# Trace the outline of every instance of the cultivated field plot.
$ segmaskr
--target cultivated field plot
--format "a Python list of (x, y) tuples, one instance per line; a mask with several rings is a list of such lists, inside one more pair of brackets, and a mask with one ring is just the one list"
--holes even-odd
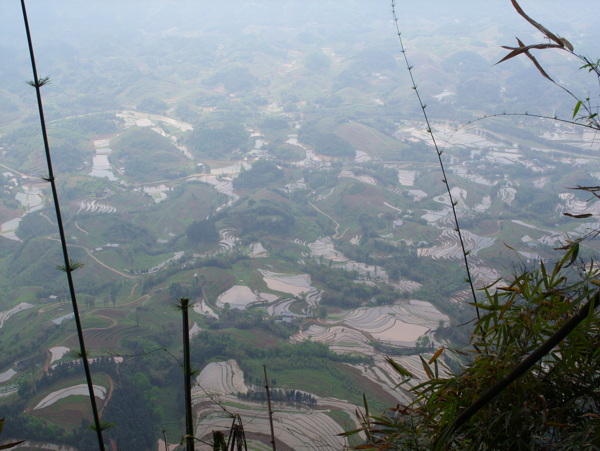
[[(230, 360), (226, 362), (216, 362), (207, 365), (197, 378), (199, 387), (193, 391), (193, 401), (197, 414), (196, 437), (205, 440), (211, 440), (213, 430), (229, 431), (232, 421), (232, 416), (237, 414), (241, 416), (248, 443), (250, 449), (260, 449), (271, 441), (267, 407), (265, 403), (242, 401), (236, 397), (236, 393), (246, 393), (248, 389), (243, 382), (243, 373), (235, 361)], [(317, 397), (317, 404), (316, 408), (280, 403), (273, 404), (273, 416), (276, 444), (289, 447), (281, 449), (343, 449), (347, 444), (345, 439), (337, 435), (345, 430), (327, 414), (331, 410), (347, 412), (353, 418), (356, 407), (344, 401)], [(201, 445), (195, 449), (208, 450), (213, 449), (207, 445)]]
[[(455, 231), (446, 228), (442, 233), (439, 239), (442, 244), (428, 248), (418, 248), (418, 255), (421, 257), (430, 257), (434, 259), (462, 260), (463, 256), (458, 235)], [(482, 237), (477, 235), (467, 230), (462, 230), (462, 234), (465, 244), (471, 255), (477, 255), (478, 252), (494, 244), (496, 238)]]
[[(439, 326), (440, 321), (449, 322), (449, 317), (438, 310), (428, 302), (413, 300), (408, 303), (404, 303), (390, 306), (372, 307), (361, 308), (353, 310), (334, 320), (327, 321), (320, 325), (312, 325), (306, 330), (300, 331), (292, 337), (292, 341), (302, 341), (308, 339), (325, 343), (337, 351), (358, 352), (372, 347), (366, 344), (374, 339), (397, 346), (412, 347), (419, 337), (428, 333)], [(367, 354), (372, 355), (373, 351)]]
[[(86, 384), (80, 384), (78, 385), (59, 390), (51, 393), (41, 400), (34, 408), (34, 410), (42, 409), (48, 407), (62, 399), (71, 396), (89, 396), (88, 388)], [(104, 401), (106, 395), (106, 388), (98, 385), (94, 385), (94, 396)]]

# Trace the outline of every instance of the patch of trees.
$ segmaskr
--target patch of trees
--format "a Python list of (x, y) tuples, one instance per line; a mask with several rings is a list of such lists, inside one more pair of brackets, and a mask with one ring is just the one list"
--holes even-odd
[[(317, 401), (315, 397), (307, 393), (301, 391), (284, 389), (274, 389), (270, 388), (270, 399), (274, 402), (282, 402), (291, 404), (313, 406), (317, 404)], [(238, 393), (237, 397), (244, 400), (250, 400), (264, 402), (268, 401), (267, 400), (266, 388), (261, 390), (250, 390), (246, 393)]]
[(298, 146), (292, 145), (285, 142), (281, 141), (274, 141), (270, 143), (268, 148), (269, 154), (273, 156), (275, 159), (284, 161), (288, 162), (301, 160), (305, 158), (306, 154), (304, 150)]
[(371, 176), (386, 186), (397, 186), (399, 182), (398, 173), (396, 169), (381, 164), (373, 163), (366, 163), (362, 165), (353, 168), (353, 172), (358, 176), (363, 175)]
[(176, 105), (174, 112), (176, 116), (185, 121), (190, 123), (194, 123), (198, 121), (199, 117), (199, 110), (192, 104), (188, 101), (182, 101)]
[[(78, 169), (86, 159), (91, 160), (92, 149), (90, 143), (90, 137), (103, 134), (115, 133), (119, 128), (120, 123), (113, 114), (95, 114), (52, 122), (48, 125), (48, 130), (53, 160), (58, 165), (56, 169), (63, 171)], [(44, 147), (38, 128), (32, 127), (26, 127), (6, 134), (0, 138), (0, 145), (7, 149), (7, 163), (26, 170), (28, 158), (30, 152)]]
[[(399, 279), (401, 274), (406, 272), (400, 269), (401, 268), (418, 265), (418, 259), (415, 253), (410, 251), (403, 242), (397, 246), (383, 239), (372, 239), (358, 246), (346, 241), (340, 241), (336, 243), (336, 249), (340, 250), (349, 259), (371, 265), (376, 265), (384, 267), (393, 280)], [(389, 271), (396, 267), (397, 269), (393, 278)], [(398, 266), (393, 265), (398, 264)]]
[(221, 312), (219, 319), (207, 318), (208, 327), (212, 330), (218, 330), (231, 328), (244, 330), (261, 329), (276, 337), (286, 340), (297, 331), (297, 325), (275, 321), (272, 317), (265, 317), (263, 313), (257, 309), (242, 310), (225, 307)]
[(208, 86), (215, 86), (219, 84), (222, 84), (228, 92), (244, 93), (249, 91), (260, 85), (260, 80), (249, 72), (248, 67), (231, 67), (233, 68), (224, 69), (203, 80), (202, 83)]
[(340, 170), (339, 168), (329, 168), (327, 169), (306, 169), (303, 174), (303, 176), (309, 188), (313, 190), (332, 188), (336, 186), (338, 182)]
[(283, 170), (280, 168), (273, 162), (265, 160), (258, 160), (252, 165), (251, 169), (243, 172), (236, 178), (233, 181), (234, 188), (239, 189), (251, 189), (262, 188), (274, 183), (282, 179), (284, 174)]
[(235, 223), (242, 230), (242, 234), (248, 234), (256, 232), (262, 235), (267, 233), (276, 234), (286, 233), (295, 223), (295, 219), (293, 215), (286, 210), (283, 206), (271, 204), (269, 205), (259, 205), (234, 215)]
[(248, 148), (249, 144), (249, 134), (243, 126), (238, 122), (228, 121), (222, 122), (210, 122), (197, 125), (185, 138), (185, 142), (190, 149), (202, 156), (217, 159), (225, 159), (227, 155), (240, 149), (244, 150)]
[(167, 103), (155, 97), (145, 97), (142, 101), (138, 103), (136, 109), (140, 111), (161, 115), (165, 113), (165, 112), (168, 107)]
[[(9, 437), (19, 440), (25, 439), (33, 441), (47, 442), (51, 436), (53, 443), (62, 444), (78, 445), (72, 436), (67, 433), (64, 429), (57, 426), (42, 419), (23, 412), (26, 406), (26, 400), (20, 399), (9, 404), (4, 404), (2, 410), (3, 417), (6, 418), (2, 432), (2, 438)], [(95, 442), (90, 449), (98, 448), (98, 444)]]
[[(123, 362), (118, 368), (112, 357), (97, 357), (90, 361), (90, 367), (95, 374), (104, 373), (115, 380), (115, 388), (103, 414), (103, 420), (113, 425), (104, 432), (105, 439), (112, 439), (121, 446), (134, 450), (152, 449), (158, 438), (159, 425), (162, 418), (157, 414), (161, 390), (174, 376), (166, 377), (161, 381), (148, 379), (147, 371), (141, 369), (138, 362)], [(76, 446), (80, 449), (92, 449), (97, 448), (96, 434), (90, 430), (88, 420), (82, 419), (80, 427), (68, 432), (52, 423), (23, 412), (26, 404), (33, 396), (43, 390), (51, 390), (55, 384), (68, 378), (82, 376), (83, 371), (80, 361), (62, 363), (48, 370), (39, 380), (30, 382), (24, 381), (19, 388), (17, 400), (3, 406), (3, 415), (10, 419), (6, 422), (3, 434), (17, 438), (25, 438), (29, 440), (47, 442), (50, 438), (53, 443)], [(169, 366), (163, 363), (162, 367), (169, 373), (177, 373), (177, 368), (174, 364)]]
[(337, 91), (344, 88), (353, 88), (359, 90), (363, 90), (368, 89), (370, 85), (366, 78), (366, 74), (364, 72), (360, 72), (355, 69), (346, 69), (339, 74), (335, 77), (333, 86), (332, 90)]
[(340, 268), (336, 268), (314, 262), (308, 262), (303, 269), (310, 274), (313, 281), (325, 287), (322, 293), (321, 304), (350, 309), (351, 308), (357, 308), (374, 302), (379, 305), (393, 304), (400, 296), (396, 290), (387, 284), (377, 285), (370, 285), (355, 282), (358, 276), (357, 271), (347, 271)]
[(91, 135), (103, 135), (115, 133), (119, 130), (122, 123), (122, 120), (111, 113), (100, 113), (98, 114), (92, 114), (58, 121), (50, 124), (50, 128), (61, 128), (77, 134), (88, 136)]
[[(368, 357), (348, 354), (338, 354), (330, 350), (326, 345), (317, 342), (307, 341), (296, 343), (287, 343), (267, 348), (261, 348), (245, 340), (243, 341), (231, 335), (212, 333), (208, 331), (203, 331), (192, 339), (190, 349), (192, 362), (198, 367), (203, 367), (211, 361), (235, 359), (243, 370), (253, 369), (252, 360), (269, 361), (268, 369), (278, 370), (296, 368), (316, 368), (328, 366), (328, 362), (337, 362), (353, 364), (366, 364), (371, 363), (372, 359)], [(250, 372), (245, 375), (247, 381), (254, 382)], [(255, 374), (262, 374), (262, 364), (260, 370)]]
[[(48, 127), (48, 133), (54, 168), (60, 172), (71, 172), (81, 168), (85, 161), (91, 160), (93, 149), (90, 142), (90, 136), (94, 121), (90, 125), (84, 121), (78, 122), (74, 120), (51, 123)], [(0, 140), (0, 144), (7, 149), (7, 163), (24, 170), (28, 169), (28, 164), (36, 160), (29, 157), (30, 152), (44, 147), (39, 134), (39, 129), (31, 128), (29, 129), (21, 129), (3, 136)], [(103, 129), (104, 120), (99, 120), (98, 128)], [(73, 129), (68, 128), (73, 124)]]
[(169, 295), (170, 299), (175, 300), (183, 298), (194, 299), (199, 298), (202, 294), (202, 287), (197, 284), (190, 285), (185, 285), (179, 282), (173, 282), (169, 287)]
[(557, 221), (554, 213), (557, 205), (561, 202), (558, 196), (548, 191), (537, 188), (532, 185), (528, 186), (521, 186), (518, 190), (515, 196), (515, 203), (514, 207), (521, 209), (529, 213), (525, 216), (535, 216), (537, 220), (543, 220), (544, 218), (553, 224)]
[(352, 56), (355, 61), (352, 67), (354, 71), (359, 71), (359, 70), (372, 72), (393, 71), (397, 71), (397, 63), (394, 57), (394, 49), (384, 49), (386, 48), (372, 46), (364, 49)]
[(486, 73), (490, 72), (490, 64), (487, 60), (477, 53), (473, 51), (459, 51), (444, 59), (441, 64), (445, 71), (450, 73), (453, 72), (462, 77), (468, 76), (475, 73)]
[(304, 124), (303, 124), (298, 133), (298, 140), (311, 146), (314, 147), (315, 151), (321, 154), (334, 157), (354, 157), (355, 153), (355, 149), (346, 141), (332, 132), (326, 131), (321, 131), (314, 122), (309, 122)]
[(71, 172), (80, 169), (86, 160), (91, 160), (92, 148), (88, 138), (62, 129), (58, 130), (50, 130), (49, 133), (50, 144), (52, 153), (52, 160), (54, 168), (58, 171), (65, 172)]
[[(5, 264), (4, 269), (8, 281), (15, 287), (22, 286), (31, 286), (33, 281), (39, 281), (40, 285), (56, 287), (61, 285), (56, 280), (64, 278), (53, 264), (47, 262), (62, 262), (60, 249), (55, 244), (44, 238), (31, 238), (23, 243), (22, 245)], [(73, 258), (76, 259), (78, 255), (76, 247), (73, 251)]]
[(337, 95), (333, 94), (334, 95), (326, 95), (315, 98), (314, 103), (319, 106), (326, 108), (330, 108), (332, 109), (340, 107), (343, 104), (344, 100), (343, 98)]
[(186, 175), (190, 169), (186, 166), (188, 161), (177, 147), (167, 138), (147, 128), (136, 128), (129, 129), (111, 142), (114, 151), (109, 158), (117, 167), (125, 166), (126, 175), (145, 181), (157, 180), (157, 178), (166, 179), (180, 177)]
[(56, 233), (56, 226), (52, 224), (44, 217), (39, 213), (29, 213), (22, 218), (17, 229), (17, 236), (23, 240), (26, 240), (35, 237), (50, 235)]
[(119, 218), (111, 218), (110, 222), (106, 224), (106, 228), (102, 232), (103, 237), (110, 242), (117, 243), (127, 243), (138, 244), (143, 247), (150, 247), (154, 245), (157, 239), (152, 235), (148, 229), (125, 221)]
[(387, 222), (384, 218), (373, 216), (363, 213), (362, 212), (358, 218), (358, 223), (360, 224), (362, 235), (361, 244), (365, 242), (370, 238), (378, 237), (379, 233), (378, 232), (386, 228)]
[(213, 217), (202, 221), (195, 221), (186, 228), (186, 235), (190, 243), (194, 245), (201, 243), (213, 243), (219, 240), (219, 235)]
[(316, 51), (318, 52), (313, 52), (308, 55), (303, 65), (308, 69), (315, 72), (319, 72), (327, 70), (331, 65), (331, 59), (321, 51)]
[(280, 117), (266, 117), (263, 121), (260, 127), (262, 129), (278, 131), (288, 129), (290, 126), (287, 120)]
[(104, 412), (102, 417), (114, 423), (115, 427), (108, 429), (104, 434), (107, 440), (113, 440), (121, 446), (133, 450), (142, 450), (153, 449), (159, 437), (160, 429), (155, 407), (160, 401), (162, 391), (150, 381), (147, 373), (142, 371), (128, 372), (124, 369), (118, 373), (117, 384), (112, 397)]

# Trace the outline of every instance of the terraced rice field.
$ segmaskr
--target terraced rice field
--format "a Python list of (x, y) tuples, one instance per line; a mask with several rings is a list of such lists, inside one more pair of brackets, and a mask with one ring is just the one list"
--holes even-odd
[(11, 317), (16, 314), (22, 311), (33, 307), (33, 305), (25, 302), (21, 302), (16, 306), (9, 310), (4, 312), (0, 312), (0, 329), (2, 328), (5, 322), (6, 321)]
[(90, 213), (103, 213), (108, 214), (117, 212), (117, 209), (113, 206), (105, 202), (100, 202), (94, 199), (85, 199), (80, 202), (80, 207), (77, 213), (78, 214), (83, 211)]
[(69, 348), (62, 346), (57, 346), (59, 347), (54, 347), (49, 349), (50, 355), (51, 353), (49, 365), (50, 363), (50, 365), (64, 357), (70, 350)]
[[(62, 389), (51, 393), (44, 398), (35, 406), (33, 410), (39, 410), (50, 406), (61, 399), (71, 396), (81, 395), (82, 396), (89, 396), (88, 388), (86, 384), (80, 384), (78, 385)], [(106, 396), (106, 388), (98, 385), (93, 385), (95, 397), (104, 400)]]
[(263, 275), (263, 279), (269, 288), (273, 290), (291, 294), (295, 296), (317, 290), (311, 286), (311, 280), (309, 274), (300, 274), (294, 275), (277, 273), (265, 270), (258, 270)]
[[(210, 439), (214, 430), (229, 430), (232, 422), (231, 416), (237, 414), (241, 415), (249, 449), (261, 449), (271, 441), (267, 406), (263, 403), (242, 401), (235, 396), (239, 392), (244, 393), (248, 390), (243, 381), (243, 373), (235, 361), (231, 360), (226, 362), (210, 363), (198, 376), (198, 387), (193, 392), (193, 402), (197, 410), (196, 437)], [(326, 398), (317, 398), (317, 408), (299, 407), (276, 402), (273, 406), (273, 417), (276, 445), (282, 449), (343, 449), (347, 444), (346, 440), (338, 435), (345, 430), (326, 414), (331, 410), (340, 410), (348, 412), (350, 418), (354, 418), (355, 406), (343, 401)], [(201, 445), (195, 449), (209, 450), (212, 448)]]
[(414, 300), (409, 303), (387, 306), (362, 308), (353, 310), (334, 320), (327, 321), (321, 324), (314, 324), (304, 331), (300, 331), (292, 337), (292, 341), (302, 341), (308, 339), (325, 343), (337, 352), (356, 352), (370, 355), (374, 354), (373, 348), (369, 343), (374, 339), (394, 345), (412, 347), (419, 337), (438, 327), (440, 321), (448, 322), (449, 318), (427, 302)]
[(236, 308), (244, 311), (250, 304), (263, 301), (263, 299), (256, 294), (247, 286), (235, 285), (220, 295), (219, 296), (216, 301), (216, 305), (221, 308), (225, 307), (225, 304), (229, 304), (230, 308)]
[[(428, 248), (418, 248), (418, 255), (421, 257), (430, 257), (434, 259), (445, 259), (458, 261), (463, 259), (463, 254), (458, 235), (454, 230), (445, 229), (439, 238), (441, 244)], [(467, 230), (462, 230), (462, 237), (466, 247), (474, 257), (480, 251), (494, 244), (496, 238), (482, 237), (477, 235)]]

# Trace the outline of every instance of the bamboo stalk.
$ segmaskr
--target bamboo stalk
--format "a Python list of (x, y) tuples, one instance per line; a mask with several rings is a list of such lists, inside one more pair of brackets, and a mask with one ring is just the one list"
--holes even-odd
[(189, 322), (188, 317), (189, 299), (185, 298), (180, 298), (180, 307), (182, 312), (183, 340), (184, 366), (184, 379), (186, 419), (186, 436), (185, 434), (186, 451), (194, 451), (194, 435), (192, 413), (191, 384), (190, 350), (189, 347)]
[(272, 415), (273, 413), (271, 403), (270, 391), (267, 373), (266, 365), (263, 365), (265, 381), (265, 386), (268, 405), (269, 422), (270, 426), (271, 437), (272, 451), (276, 451), (275, 437), (273, 419)]
[(25, 0), (21, 0), (21, 4), (28, 43), (32, 69), (34, 80), (30, 83), (36, 90), (36, 94), (43, 139), (48, 172), (47, 180), (51, 186), (61, 244), (64, 261), (64, 269), (67, 275), (67, 278), (77, 332), (80, 349), (94, 420), (94, 428), (96, 431), (98, 441), (99, 449), (104, 451), (104, 444), (102, 434), (102, 427), (99, 416), (93, 387), (93, 383), (85, 346), (82, 326), (78, 308), (72, 273), (79, 266), (73, 263), (69, 258), (68, 251), (55, 180), (52, 165), (49, 143), (45, 121), (40, 87), (48, 83), (48, 79), (39, 79), (38, 77), (32, 41), (25, 4)]

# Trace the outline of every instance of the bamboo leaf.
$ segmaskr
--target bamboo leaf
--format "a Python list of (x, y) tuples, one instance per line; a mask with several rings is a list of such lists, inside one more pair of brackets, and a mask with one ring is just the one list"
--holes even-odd
[(532, 54), (527, 51), (525, 53), (529, 59), (533, 62), (535, 66), (538, 70), (542, 76), (553, 82), (553, 80), (545, 71), (539, 63)]
[(431, 364), (437, 360), (440, 355), (444, 352), (445, 348), (442, 347), (442, 348), (437, 351), (429, 361), (428, 363)]
[(415, 376), (410, 372), (401, 366), (396, 362), (392, 359), (388, 357), (386, 357), (386, 361), (391, 365), (396, 372), (405, 377), (411, 378)]
[(13, 448), (14, 447), (20, 444), (25, 442), (25, 440), (21, 440), (21, 441), (0, 445), (0, 450)]
[(512, 287), (497, 287), (498, 290), (507, 291), (509, 291), (517, 293), (517, 294), (521, 292), (519, 288), (518, 287), (514, 287), (510, 286)]
[(576, 260), (578, 256), (580, 248), (579, 246), (579, 242), (575, 242), (572, 247), (571, 252), (572, 250), (570, 261), (566, 266), (567, 267), (571, 266)]
[(517, 47), (503, 46), (501, 47), (512, 51), (496, 63), (494, 64), (498, 64), (521, 54), (529, 52), (529, 50), (533, 49), (537, 49), (541, 50), (549, 48), (556, 48), (557, 46), (553, 44), (540, 44), (524, 45), (517, 37), (517, 40), (521, 46)]
[(576, 104), (574, 108), (573, 114), (572, 118), (575, 118), (582, 104), (582, 102), (580, 99)]
[[(521, 16), (536, 28), (540, 31), (549, 39), (553, 41), (562, 48), (565, 46), (565, 42), (562, 41), (558, 36), (551, 32), (546, 28), (542, 25), (534, 20), (525, 13), (516, 0), (511, 0), (514, 7)], [(572, 50), (572, 47), (569, 42), (570, 49)]]
[(587, 218), (588, 218), (594, 215), (590, 213), (580, 214), (563, 213), (564, 216), (566, 216), (578, 219)]
[(566, 38), (559, 36), (559, 38), (568, 49), (569, 50), (572, 52), (574, 51), (574, 47), (573, 46)]
[(432, 371), (428, 364), (427, 363), (421, 355), (419, 355), (419, 357), (422, 363), (422, 365), (426, 373), (430, 379), (433, 379), (434, 376)]

